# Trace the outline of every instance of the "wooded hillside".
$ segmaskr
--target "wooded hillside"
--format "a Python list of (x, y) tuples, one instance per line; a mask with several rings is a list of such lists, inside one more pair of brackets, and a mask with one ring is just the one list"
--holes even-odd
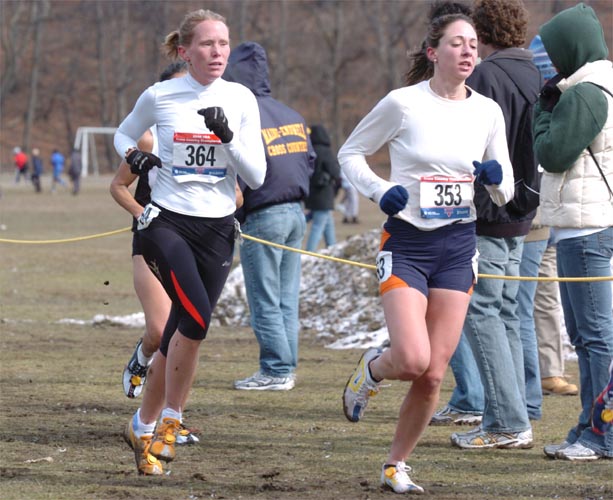
[[(335, 145), (340, 144), (362, 116), (389, 90), (402, 85), (407, 63), (406, 53), (420, 43), (425, 33), (426, 12), (431, 2), (424, 0), (212, 0), (208, 1), (96, 0), (0, 0), (1, 57), (0, 102), (0, 167), (2, 171), (12, 170), (12, 147), (40, 148), (47, 167), (51, 150), (56, 147), (68, 155), (79, 126), (117, 126), (145, 87), (157, 80), (160, 72), (168, 62), (160, 53), (159, 46), (167, 33), (177, 28), (186, 12), (205, 7), (220, 13), (227, 18), (233, 45), (251, 39), (263, 45), (269, 52), (273, 96), (302, 112), (309, 123), (323, 123), (330, 129)], [(541, 24), (555, 13), (577, 3), (565, 0), (527, 0), (526, 5), (531, 15), (527, 46)], [(610, 51), (613, 39), (613, 2), (609, 0), (586, 1), (595, 9), (604, 27)], [(96, 147), (101, 170), (113, 169), (119, 161), (108, 137), (98, 139)]]

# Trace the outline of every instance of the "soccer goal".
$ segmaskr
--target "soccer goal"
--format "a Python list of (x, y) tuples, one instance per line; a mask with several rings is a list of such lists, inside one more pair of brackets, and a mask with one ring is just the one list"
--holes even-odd
[(92, 161), (92, 173), (97, 176), (99, 173), (99, 168), (95, 140), (95, 135), (100, 134), (107, 135), (115, 133), (117, 127), (79, 127), (76, 133), (74, 145), (74, 148), (80, 151), (82, 163), (82, 176), (87, 177), (89, 173), (90, 157)]

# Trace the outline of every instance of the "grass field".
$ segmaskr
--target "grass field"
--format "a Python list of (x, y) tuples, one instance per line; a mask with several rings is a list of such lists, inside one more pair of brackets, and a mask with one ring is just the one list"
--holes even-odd
[[(75, 325), (60, 321), (66, 318), (91, 320), (95, 314), (124, 315), (141, 310), (132, 288), (129, 232), (69, 243), (30, 244), (0, 244), (0, 499), (252, 499), (364, 499), (395, 498), (378, 487), (379, 469), (390, 442), (399, 402), (407, 388), (404, 383), (393, 383), (373, 400), (363, 421), (352, 425), (343, 418), (340, 395), (361, 351), (327, 349), (317, 339), (302, 336), (297, 388), (287, 393), (250, 393), (231, 390), (232, 380), (251, 374), (257, 367), (257, 344), (249, 329), (218, 328), (211, 331), (201, 350), (199, 371), (185, 416), (188, 424), (201, 430), (201, 445), (180, 448), (167, 476), (152, 478), (137, 476), (132, 454), (121, 438), (121, 431), (140, 401), (127, 400), (120, 385), (121, 372), (141, 331), (124, 327)], [(575, 397), (545, 397), (543, 421), (534, 422), (535, 446), (532, 450), (462, 451), (450, 447), (449, 436), (454, 428), (430, 427), (409, 462), (414, 469), (413, 478), (426, 488), (426, 498), (470, 500), (499, 499), (613, 499), (613, 460), (581, 464), (547, 460), (542, 453), (542, 445), (561, 441), (579, 413), (579, 400)], [(75, 197), (66, 192), (50, 194), (46, 177), (45, 192), (36, 196), (30, 186), (12, 185), (12, 176), (0, 176), (0, 239), (51, 240), (98, 234), (129, 226), (129, 218), (108, 196), (108, 178), (85, 178), (82, 194)], [(376, 227), (382, 219), (375, 206), (362, 202), (361, 225), (337, 225), (339, 239)], [(453, 380), (448, 374), (441, 399), (448, 400)], [(577, 363), (566, 365), (571, 378), (577, 380)]]

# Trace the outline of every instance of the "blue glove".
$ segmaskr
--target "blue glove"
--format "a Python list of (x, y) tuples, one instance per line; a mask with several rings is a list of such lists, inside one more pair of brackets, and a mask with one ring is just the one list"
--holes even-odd
[(384, 193), (379, 203), (381, 210), (388, 215), (392, 216), (396, 214), (406, 207), (409, 196), (407, 189), (400, 185), (395, 185)]
[(502, 181), (503, 176), (501, 165), (495, 160), (489, 160), (482, 163), (473, 160), (473, 165), (475, 168), (474, 173), (476, 181), (484, 185), (491, 185), (495, 184), (499, 185)]

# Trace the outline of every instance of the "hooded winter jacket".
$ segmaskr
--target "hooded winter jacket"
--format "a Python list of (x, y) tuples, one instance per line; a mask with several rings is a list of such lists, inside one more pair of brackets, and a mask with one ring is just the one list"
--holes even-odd
[(267, 57), (264, 48), (254, 42), (245, 42), (233, 49), (229, 57), (227, 67), (222, 79), (240, 83), (250, 89), (256, 97), (260, 113), (261, 125), (267, 163), (266, 177), (262, 186), (255, 190), (250, 189), (239, 177), (239, 184), (243, 192), (244, 204), (237, 214), (237, 218), (242, 222), (251, 211), (282, 203), (303, 201), (309, 193), (309, 180), (314, 168), (315, 154), (308, 135), (306, 122), (299, 113), (271, 97)]
[[(598, 84), (613, 92), (613, 64), (607, 60), (608, 50), (605, 43), (603, 30), (593, 10), (583, 3), (561, 12), (541, 27), (540, 34), (544, 45), (553, 63), (563, 78), (557, 85), (562, 94), (551, 112), (543, 110), (538, 102), (535, 108), (534, 135), (537, 158), (545, 170), (542, 180), (541, 191), (542, 222), (549, 226), (563, 228), (598, 228), (613, 226), (613, 197), (606, 183), (613, 189), (613, 112), (613, 98), (594, 84)], [(591, 156), (588, 147), (592, 150), (598, 165)]]
[[(524, 196), (524, 186), (517, 185), (528, 179), (536, 179), (536, 186), (532, 186), (538, 193), (538, 180), (537, 165), (533, 150), (531, 127), (532, 121), (533, 106), (537, 99), (541, 83), (541, 76), (533, 61), (532, 51), (513, 47), (496, 51), (482, 61), (467, 80), (467, 86), (497, 102), (502, 109), (505, 120), (507, 141), (516, 184), (515, 196)], [(518, 211), (513, 201), (506, 205), (499, 207), (492, 202), (486, 189), (480, 183), (475, 183), (475, 203), (477, 211), (476, 231), (478, 235), (496, 237), (511, 237), (528, 235), (538, 204), (538, 195), (534, 192), (534, 202), (529, 211)]]
[(331, 148), (331, 141), (327, 131), (322, 125), (312, 125), (310, 137), (317, 156), (315, 163), (315, 169), (310, 181), (310, 188), (309, 195), (305, 204), (307, 209), (316, 210), (332, 210), (334, 207), (334, 202), (336, 191), (335, 186), (340, 180), (340, 166), (336, 157)]

